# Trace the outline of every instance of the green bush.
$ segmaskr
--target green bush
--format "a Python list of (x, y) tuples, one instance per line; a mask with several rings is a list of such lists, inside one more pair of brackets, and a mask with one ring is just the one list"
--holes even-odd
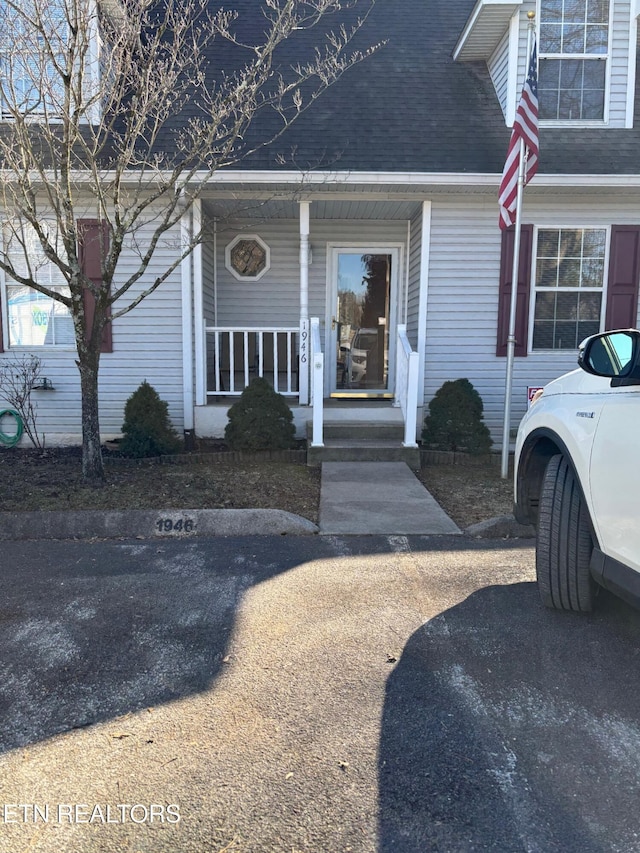
[(225, 440), (232, 449), (252, 451), (271, 449), (281, 449), (293, 447), (295, 432), (292, 412), (284, 397), (276, 392), (265, 378), (255, 378), (244, 390), (238, 401), (228, 411), (228, 423), (225, 430)]
[(167, 403), (161, 399), (155, 389), (145, 380), (127, 400), (124, 411), (123, 436), (120, 448), (123, 455), (134, 458), (150, 457), (175, 453), (180, 449), (180, 440), (169, 419)]
[(483, 406), (482, 399), (469, 380), (465, 379), (444, 382), (429, 404), (429, 413), (425, 419), (422, 435), (423, 443), (430, 449), (453, 451), (462, 450), (477, 455), (489, 452), (493, 442), (488, 429), (483, 420)]

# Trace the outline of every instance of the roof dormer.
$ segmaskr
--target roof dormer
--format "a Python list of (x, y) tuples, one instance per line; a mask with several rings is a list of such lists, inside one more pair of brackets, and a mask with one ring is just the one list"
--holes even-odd
[(538, 53), (538, 88), (541, 126), (572, 127), (632, 127), (635, 95), (635, 71), (638, 36), (637, 18), (640, 11), (640, 0), (542, 0), (478, 0), (452, 54), (455, 61), (486, 61), (507, 125), (512, 125), (526, 70), (527, 12), (535, 12)]

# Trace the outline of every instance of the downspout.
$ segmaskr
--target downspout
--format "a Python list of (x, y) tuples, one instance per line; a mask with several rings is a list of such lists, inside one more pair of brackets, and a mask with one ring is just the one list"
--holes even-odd
[(411, 242), (411, 222), (410, 218), (407, 222), (407, 230), (405, 266), (405, 278), (404, 303), (402, 315), (403, 317), (403, 323), (406, 327), (408, 322), (408, 303), (410, 279), (410, 264)]

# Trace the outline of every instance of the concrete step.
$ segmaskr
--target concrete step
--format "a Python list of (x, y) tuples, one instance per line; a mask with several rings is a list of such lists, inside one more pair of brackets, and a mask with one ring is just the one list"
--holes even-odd
[[(330, 439), (353, 440), (363, 439), (368, 441), (377, 440), (394, 440), (401, 443), (404, 436), (404, 425), (402, 421), (394, 422), (374, 420), (367, 421), (359, 420), (324, 420), (323, 431), (325, 441)], [(307, 421), (307, 437), (311, 440), (312, 432), (312, 423)]]
[(411, 468), (415, 470), (420, 469), (420, 453), (419, 448), (403, 447), (400, 441), (388, 439), (331, 439), (326, 439), (323, 447), (314, 447), (309, 445), (307, 449), (307, 464), (314, 466), (319, 465), (325, 462), (404, 462)]

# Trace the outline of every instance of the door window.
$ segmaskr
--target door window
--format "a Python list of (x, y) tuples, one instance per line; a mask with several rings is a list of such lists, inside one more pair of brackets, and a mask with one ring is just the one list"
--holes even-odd
[(372, 392), (387, 392), (389, 381), (389, 352), (390, 290), (392, 270), (392, 255), (385, 253), (365, 253), (340, 251), (337, 258), (337, 305), (334, 320), (336, 328), (336, 371), (335, 386), (337, 391)]

